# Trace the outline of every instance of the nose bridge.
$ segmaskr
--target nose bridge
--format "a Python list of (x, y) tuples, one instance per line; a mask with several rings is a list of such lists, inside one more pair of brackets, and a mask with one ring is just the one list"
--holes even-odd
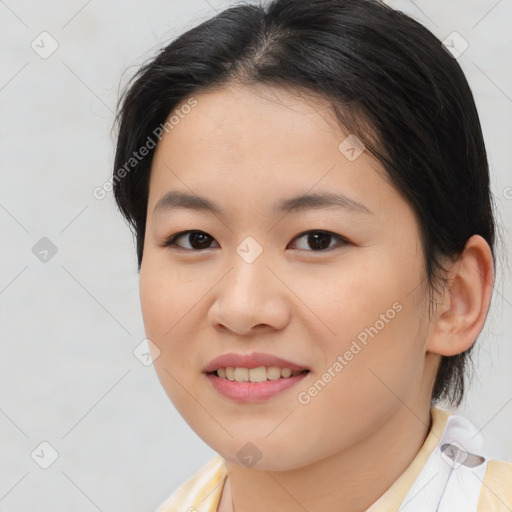
[(234, 294), (234, 296), (244, 300), (246, 304), (253, 303), (255, 304), (263, 298), (258, 295), (269, 293), (268, 285), (268, 281), (272, 276), (267, 267), (268, 262), (267, 251), (264, 251), (263, 246), (252, 237), (248, 236), (235, 248), (235, 252), (232, 256), (230, 263), (232, 270), (228, 278), (225, 292)]
[(284, 296), (280, 292), (280, 283), (266, 265), (272, 266), (267, 253), (259, 243), (251, 237), (247, 237), (236, 248), (235, 252), (229, 260), (228, 264), (231, 270), (220, 282), (215, 304), (211, 312), (211, 320), (241, 334), (246, 334), (255, 326), (265, 324), (279, 329), (288, 321), (289, 313)]

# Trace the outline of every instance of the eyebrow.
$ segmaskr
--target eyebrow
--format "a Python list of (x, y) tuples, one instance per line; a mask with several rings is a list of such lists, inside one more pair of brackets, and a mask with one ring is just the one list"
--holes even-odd
[[(274, 207), (274, 213), (293, 212), (315, 209), (342, 208), (360, 213), (373, 214), (370, 210), (360, 202), (341, 194), (329, 192), (319, 192), (301, 195), (279, 201)], [(158, 212), (174, 209), (186, 209), (209, 212), (219, 214), (225, 213), (225, 209), (221, 208), (218, 204), (211, 200), (195, 194), (190, 194), (186, 192), (170, 191), (159, 199), (153, 211), (153, 216)]]

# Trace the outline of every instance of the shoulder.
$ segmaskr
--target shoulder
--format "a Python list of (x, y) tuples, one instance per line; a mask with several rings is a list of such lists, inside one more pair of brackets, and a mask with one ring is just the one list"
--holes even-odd
[(478, 512), (509, 512), (512, 508), (512, 462), (501, 460), (489, 460), (486, 473), (482, 483), (478, 504)]
[(215, 512), (221, 497), (223, 485), (226, 475), (225, 461), (219, 454), (203, 466), (192, 476), (187, 480), (158, 508), (156, 512)]
[[(423, 453), (420, 463), (421, 470), (402, 502), (404, 504), (414, 504), (414, 512), (430, 512), (435, 509), (441, 512), (512, 512), (512, 462), (492, 459), (486, 456), (482, 432), (465, 417), (437, 408), (432, 410), (432, 422), (431, 431), (425, 443), (429, 448), (429, 455)], [(431, 445), (435, 445), (432, 451)]]
[[(467, 510), (473, 509), (479, 512), (510, 512), (512, 508), (512, 461), (498, 460), (487, 458), (484, 447), (484, 441), (481, 431), (466, 418), (462, 416), (449, 414), (446, 422), (444, 431), (438, 446), (439, 461), (444, 461), (450, 468), (447, 487), (459, 503), (467, 499)], [(447, 411), (439, 411), (443, 416)], [(450, 502), (450, 497), (445, 498)]]
[[(455, 442), (451, 446), (459, 450), (455, 468), (461, 467), (462, 471), (472, 472), (473, 479), (479, 488), (478, 504), (477, 508), (478, 512), (485, 512), (489, 511), (498, 512), (505, 511), (510, 512), (512, 508), (512, 461), (502, 460), (497, 460), (486, 457), (481, 429), (477, 429), (469, 420), (457, 415), (449, 415), (444, 435), (450, 436), (447, 442)], [(449, 449), (443, 454), (449, 456)], [(462, 446), (467, 447), (467, 451), (462, 450)]]

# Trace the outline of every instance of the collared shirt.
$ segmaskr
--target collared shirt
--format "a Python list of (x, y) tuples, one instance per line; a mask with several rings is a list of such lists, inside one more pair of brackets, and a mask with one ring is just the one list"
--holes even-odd
[[(480, 431), (466, 419), (437, 407), (431, 407), (432, 425), (428, 435), (417, 455), (401, 475), (381, 497), (368, 508), (366, 512), (512, 512), (512, 462), (486, 459), (482, 449), (483, 439)], [(227, 472), (225, 460), (218, 454), (185, 482), (158, 508), (157, 512), (217, 512)]]

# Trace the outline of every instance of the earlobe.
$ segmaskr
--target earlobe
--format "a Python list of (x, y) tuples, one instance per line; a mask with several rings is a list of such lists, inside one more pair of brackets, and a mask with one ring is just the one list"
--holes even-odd
[(494, 267), (491, 249), (486, 241), (479, 235), (473, 235), (466, 244), (465, 249), (449, 270), (448, 282), (439, 301), (433, 322), (434, 326), (427, 347), (427, 351), (446, 356), (451, 356), (464, 352), (472, 346), (483, 327), (488, 312), (494, 281)]

